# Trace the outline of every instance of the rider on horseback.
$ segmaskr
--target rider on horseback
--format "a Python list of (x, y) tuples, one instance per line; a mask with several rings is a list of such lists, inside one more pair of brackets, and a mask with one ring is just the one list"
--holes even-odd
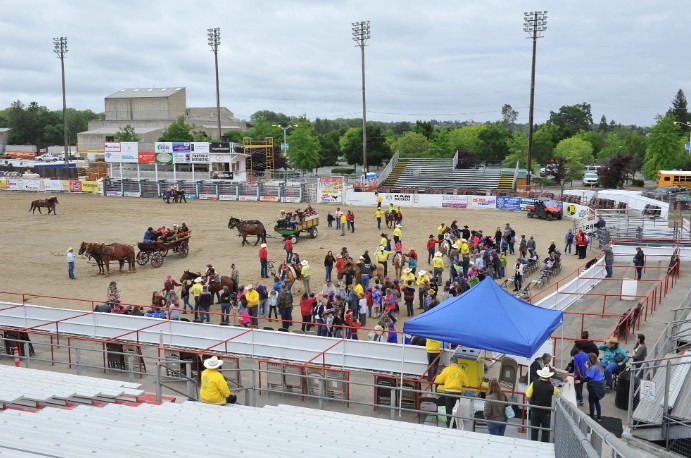
[(207, 269), (204, 275), (204, 277), (206, 280), (205, 285), (210, 287), (211, 283), (216, 283), (219, 281), (213, 265), (209, 263), (209, 264), (206, 265)]

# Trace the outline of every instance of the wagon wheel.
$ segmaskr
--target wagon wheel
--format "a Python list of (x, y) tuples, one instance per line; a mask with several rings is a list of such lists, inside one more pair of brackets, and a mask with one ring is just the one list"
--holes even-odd
[(139, 265), (145, 265), (149, 260), (150, 253), (149, 252), (139, 251), (136, 256), (136, 260)]
[(532, 211), (528, 211), (527, 216), (529, 218), (533, 218), (533, 213)]
[(318, 230), (316, 226), (310, 229), (310, 234), (311, 238), (315, 239), (316, 238), (318, 234)]
[(290, 238), (293, 244), (294, 244), (298, 243), (298, 237), (299, 233), (293, 234), (295, 235), (290, 236)]
[(188, 256), (189, 249), (188, 244), (189, 243), (185, 241), (181, 243), (178, 250), (180, 254), (181, 257), (184, 258)]
[(151, 259), (150, 259), (152, 267), (157, 268), (159, 268), (163, 263), (163, 257), (160, 252), (155, 252), (151, 255)]
[(162, 248), (157, 251), (160, 253), (162, 257), (166, 257), (168, 253), (168, 249)]

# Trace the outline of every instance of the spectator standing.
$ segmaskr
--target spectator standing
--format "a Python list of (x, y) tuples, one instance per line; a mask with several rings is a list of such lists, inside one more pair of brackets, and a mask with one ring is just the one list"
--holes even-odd
[(340, 221), (341, 235), (341, 236), (345, 236), (347, 222), (347, 218), (345, 213), (341, 213), (339, 221)]
[(439, 363), (439, 358), (441, 351), (441, 342), (430, 338), (427, 338), (425, 343), (427, 355), (428, 365), (428, 380), (431, 381), (436, 377), (438, 371)]
[(643, 268), (645, 264), (645, 256), (643, 251), (641, 247), (636, 247), (636, 253), (633, 259), (633, 262), (636, 269), (637, 280), (641, 280)]
[(331, 281), (331, 277), (333, 268), (336, 261), (335, 257), (333, 255), (332, 251), (328, 251), (324, 259), (325, 277), (325, 281)]
[(268, 298), (269, 294), (266, 286), (259, 284), (256, 289), (256, 290), (259, 295), (258, 315), (256, 316), (262, 317), (266, 317), (268, 310)]
[(189, 292), (192, 296), (194, 300), (194, 309), (195, 313), (194, 316), (194, 320), (198, 320), (199, 304), (199, 299), (201, 294), (203, 290), (202, 281), (201, 277), (197, 277), (194, 281), (194, 284), (190, 287)]
[(348, 210), (348, 214), (350, 218), (349, 225), (350, 225), (351, 233), (354, 233), (355, 229), (355, 216), (353, 212), (349, 211)]
[(342, 228), (341, 221), (341, 217), (343, 214), (343, 213), (340, 209), (340, 207), (337, 207), (336, 212), (335, 210), (334, 216), (336, 224), (336, 230), (338, 230)]
[(612, 248), (610, 244), (606, 244), (603, 249), (604, 258), (606, 274), (605, 278), (612, 278), (613, 274), (613, 268), (614, 256)]
[(574, 240), (574, 235), (571, 229), (569, 229), (566, 235), (564, 240), (565, 242), (565, 246), (564, 253), (568, 253), (571, 254), (572, 252), (572, 247)]
[(464, 387), (468, 386), (468, 382), (464, 371), (458, 363), (458, 356), (454, 354), (451, 358), (451, 364), (442, 371), (434, 380), (435, 384), (444, 386), (444, 403), (446, 411), (446, 417), (447, 427), (451, 424), (453, 408), (458, 398), (463, 392)]
[(269, 310), (267, 318), (271, 318), (271, 317), (273, 311), (274, 318), (278, 318), (277, 308), (278, 292), (274, 289), (272, 289), (269, 295)]
[(588, 361), (588, 355), (583, 350), (583, 345), (579, 340), (575, 344), (576, 353), (573, 357), (573, 374), (575, 380), (580, 380), (580, 382), (575, 384), (575, 389), (577, 401), (579, 406), (584, 404), (583, 397), (583, 381), (586, 377), (588, 371), (587, 367)]
[(579, 259), (585, 259), (588, 240), (587, 236), (583, 230), (579, 230), (578, 234), (577, 234), (575, 239), (576, 249), (576, 253), (579, 257)]
[(415, 297), (415, 289), (413, 285), (403, 287), (403, 296), (406, 306), (407, 313), (407, 317), (411, 317), (414, 316), (414, 312), (413, 305)]
[(336, 262), (335, 267), (337, 272), (337, 276), (338, 286), (341, 287), (343, 283), (343, 279), (345, 271), (344, 267), (345, 261), (345, 260), (341, 254), (336, 255)]
[(328, 229), (333, 227), (333, 223), (335, 218), (331, 211), (328, 211), (327, 218)]
[(205, 403), (218, 404), (218, 405), (235, 404), (237, 400), (236, 396), (231, 394), (229, 387), (225, 378), (218, 370), (223, 365), (223, 360), (219, 360), (216, 355), (204, 361), (204, 367), (206, 368), (201, 375), (200, 400)]
[(212, 303), (213, 299), (212, 295), (208, 290), (208, 286), (204, 285), (201, 293), (199, 297), (199, 318), (200, 322), (205, 323), (203, 322), (210, 323), (210, 307)]
[(430, 234), (427, 242), (428, 260), (428, 264), (431, 264), (431, 262), (434, 257), (435, 252), (438, 241), (435, 240), (433, 235), (431, 234)]
[(260, 268), (260, 274), (261, 278), (269, 278), (268, 273), (268, 256), (267, 247), (266, 243), (261, 243), (259, 252)]
[(232, 295), (228, 287), (229, 286), (224, 286), (222, 292), (220, 296), (221, 312), (221, 324), (229, 324), (229, 318), (231, 299)]
[(189, 280), (182, 280), (181, 292), (180, 294), (183, 301), (183, 314), (187, 313), (186, 311), (188, 307), (192, 312), (193, 308), (189, 303), (190, 289), (191, 285)]
[(293, 255), (293, 245), (292, 238), (293, 237), (289, 236), (285, 238), (284, 247), (284, 248), (286, 252), (286, 263), (291, 263)]
[(278, 296), (278, 307), (282, 322), (282, 327), (287, 330), (292, 324), (292, 318), (293, 298), (291, 292), (286, 289), (285, 285), (282, 285), (280, 294)]
[(257, 327), (258, 323), (257, 316), (258, 316), (259, 294), (254, 288), (252, 284), (248, 284), (245, 288), (245, 297), (247, 304), (247, 308), (248, 312), (251, 317), (251, 322), (253, 327)]
[(525, 238), (525, 235), (521, 235), (521, 239), (519, 243), (519, 252), (521, 257), (526, 258), (528, 250), (527, 249), (527, 242)]
[(506, 424), (496, 423), (497, 422), (501, 422), (505, 423), (508, 420), (505, 413), (506, 402), (506, 396), (502, 392), (499, 383), (496, 379), (490, 379), (488, 386), (487, 395), (485, 400), (483, 413), (484, 417), (487, 421), (487, 427), (490, 435), (495, 435), (504, 436), (506, 427)]
[[(559, 394), (559, 390), (552, 384), (551, 378), (554, 374), (547, 366), (537, 372), (539, 379), (531, 383), (526, 391), (526, 397), (531, 405), (530, 413), (531, 433), (531, 440), (537, 441), (541, 431), (541, 442), (549, 442), (551, 422), (551, 410), (553, 397)], [(535, 428), (546, 428), (541, 430)]]
[(310, 287), (310, 283), (311, 269), (307, 260), (303, 260), (301, 263), (302, 266), (300, 275), (301, 275), (304, 288), (307, 293), (311, 292)]
[(526, 244), (528, 251), (532, 251), (535, 252), (536, 250), (536, 241), (535, 241), (533, 236), (530, 236), (530, 237)]
[(170, 303), (168, 313), (168, 318), (169, 320), (178, 321), (180, 318), (180, 308), (179, 301), (175, 300)]
[[(358, 304), (358, 314), (359, 322), (361, 327), (365, 327), (366, 325), (367, 313), (371, 318), (371, 307), (368, 307), (368, 302), (366, 294), (360, 294)], [(354, 338), (357, 339), (357, 334), (354, 330)]]
[[(575, 380), (575, 384), (580, 384), (587, 383), (588, 391), (590, 417), (595, 419), (597, 421), (601, 421), (601, 408), (600, 401), (605, 395), (605, 389), (604, 370), (594, 353), (588, 353), (588, 369), (586, 376), (583, 380)], [(597, 417), (593, 416), (597, 411)]]
[(239, 284), (239, 270), (233, 262), (231, 265), (231, 275), (230, 275), (233, 281), (233, 287), (231, 292), (237, 293), (238, 288)]
[(432, 260), (433, 276), (434, 279), (438, 285), (442, 284), (442, 277), (444, 269), (444, 263), (441, 252), (436, 252)]
[(302, 320), (301, 329), (304, 332), (310, 330), (311, 326), (312, 311), (313, 307), (313, 302), (310, 298), (307, 292), (303, 293), (303, 294), (299, 303)]
[(71, 279), (75, 279), (74, 272), (75, 258), (72, 247), (69, 247), (67, 251), (67, 256), (66, 254), (68, 269), (68, 278)]
[(524, 265), (519, 257), (516, 262), (514, 269), (514, 291), (519, 291), (522, 287), (523, 275), (523, 271)]

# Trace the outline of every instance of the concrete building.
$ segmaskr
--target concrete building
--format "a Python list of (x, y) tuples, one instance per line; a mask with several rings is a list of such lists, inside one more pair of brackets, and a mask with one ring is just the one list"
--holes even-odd
[(0, 154), (4, 153), (5, 149), (6, 144), (7, 146), (9, 134), (10, 128), (0, 128)]
[[(192, 126), (195, 133), (204, 132), (214, 138), (218, 135), (216, 108), (195, 108), (186, 106), (186, 90), (183, 86), (174, 88), (143, 88), (123, 89), (105, 98), (105, 120), (94, 120), (89, 122), (88, 131), (78, 133), (78, 148), (80, 153), (103, 153), (105, 142), (112, 142), (116, 133), (128, 124), (132, 126), (142, 142), (157, 142), (161, 135), (178, 117), (183, 116), (186, 122)], [(229, 109), (221, 106), (221, 125), (224, 133), (230, 130), (247, 130), (246, 122), (235, 118)]]

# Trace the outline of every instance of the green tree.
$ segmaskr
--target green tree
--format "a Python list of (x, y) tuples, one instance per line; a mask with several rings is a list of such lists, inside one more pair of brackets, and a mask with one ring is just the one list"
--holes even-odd
[(254, 123), (263, 122), (269, 124), (280, 124), (285, 125), (291, 123), (291, 118), (283, 113), (276, 113), (272, 111), (266, 110), (258, 111), (251, 115), (250, 120), (254, 125)]
[(533, 134), (533, 153), (532, 161), (541, 164), (546, 164), (552, 160), (554, 149), (559, 133), (559, 127), (551, 124), (543, 124), (536, 129)]
[[(597, 155), (597, 162), (602, 163), (613, 157), (617, 155), (625, 152), (625, 146), (623, 140), (618, 136), (612, 133), (606, 136), (604, 147), (597, 152), (593, 153)], [(633, 157), (630, 158), (633, 160)]]
[(606, 116), (603, 114), (600, 121), (598, 128), (598, 130), (602, 132), (606, 132), (609, 130), (609, 126), (607, 122)]
[[(514, 168), (518, 162), (520, 168), (525, 168), (527, 164), (527, 160), (528, 138), (526, 133), (519, 131), (515, 131), (511, 136), (507, 142), (507, 148), (509, 153), (505, 158), (502, 164), (505, 167)], [(535, 165), (535, 162), (533, 162), (533, 169)]]
[[(672, 107), (668, 111), (666, 115), (668, 116), (672, 116), (676, 122), (681, 123), (689, 123), (691, 120), (691, 115), (688, 111), (687, 99), (683, 90), (679, 89), (675, 97), (672, 101)], [(682, 131), (688, 131), (690, 127), (682, 125)]]
[(606, 147), (607, 143), (607, 139), (609, 136), (607, 132), (598, 130), (592, 130), (586, 131), (580, 130), (575, 136), (589, 142), (593, 148), (593, 155), (598, 156), (601, 150)]
[(616, 154), (616, 155), (609, 157), (600, 171), (599, 175), (605, 188), (617, 188), (622, 186), (628, 178), (634, 171), (633, 166), (633, 157), (628, 154)]
[(421, 157), (429, 150), (430, 144), (428, 139), (421, 133), (410, 131), (402, 135), (398, 140), (393, 143), (392, 148), (393, 151), (398, 151), (401, 157)]
[(514, 131), (516, 121), (518, 116), (518, 112), (512, 108), (511, 104), (504, 104), (501, 111), (502, 115), (502, 122), (507, 130), (510, 132)]
[(594, 159), (592, 153), (593, 149), (590, 143), (578, 137), (572, 137), (563, 140), (558, 143), (555, 149), (555, 158), (560, 158), (564, 160), (565, 173), (563, 180), (560, 184), (563, 187), (564, 182), (571, 181), (583, 177), (585, 166), (592, 163)]
[(455, 152), (450, 145), (450, 141), (449, 128), (443, 127), (434, 131), (430, 140), (430, 147), (424, 157), (437, 158), (449, 158), (454, 156)]
[(487, 128), (483, 125), (476, 124), (478, 125), (473, 125), (455, 128), (449, 131), (448, 136), (448, 145), (452, 152), (459, 151), (464, 151), (478, 154), (482, 152), (483, 142), (480, 138), (480, 133)]
[(559, 127), (559, 136), (555, 139), (559, 141), (571, 137), (582, 130), (586, 131), (592, 129), (593, 121), (590, 104), (584, 103), (568, 106), (562, 106), (557, 113), (551, 111), (548, 123)]
[(320, 167), (336, 165), (341, 153), (339, 145), (340, 133), (337, 129), (318, 136), (321, 148), (320, 162), (319, 165)]
[(196, 142), (211, 142), (215, 141), (214, 137), (211, 136), (204, 131), (196, 131), (198, 132), (193, 132), (193, 141)]
[(120, 128), (114, 136), (115, 140), (121, 142), (137, 142), (142, 139), (135, 133), (135, 129), (129, 123), (125, 126)]
[(431, 139), (434, 132), (435, 131), (433, 123), (429, 121), (422, 121), (418, 120), (415, 125), (414, 132), (421, 134), (427, 138), (427, 139)]
[(656, 120), (656, 124), (652, 127), (651, 132), (647, 139), (647, 144), (645, 158), (645, 163), (642, 169), (643, 176), (647, 179), (653, 179), (659, 170), (668, 170), (673, 169), (679, 165), (684, 154), (683, 139), (680, 139), (680, 130), (679, 126), (675, 124), (675, 119), (672, 115), (664, 116), (657, 115)]
[(288, 138), (289, 146), (287, 153), (291, 166), (299, 170), (306, 171), (314, 169), (319, 166), (320, 160), (321, 146), (319, 141), (318, 134), (305, 122), (298, 124), (297, 128), (292, 129)]
[[(381, 129), (377, 126), (368, 126), (367, 133), (367, 148), (368, 164), (372, 166), (380, 166), (391, 158), (391, 150), (387, 144)], [(341, 138), (339, 142), (342, 154), (350, 165), (362, 165), (362, 157), (363, 153), (362, 146), (362, 128), (349, 128)]]
[(495, 123), (487, 126), (479, 132), (478, 137), (481, 143), (479, 153), (479, 157), (486, 162), (491, 163), (496, 163), (501, 161), (507, 156), (507, 143), (509, 139), (509, 132), (506, 126), (500, 123)]
[(168, 128), (159, 139), (159, 142), (193, 142), (192, 127), (186, 123), (185, 124), (184, 116), (179, 116)]

